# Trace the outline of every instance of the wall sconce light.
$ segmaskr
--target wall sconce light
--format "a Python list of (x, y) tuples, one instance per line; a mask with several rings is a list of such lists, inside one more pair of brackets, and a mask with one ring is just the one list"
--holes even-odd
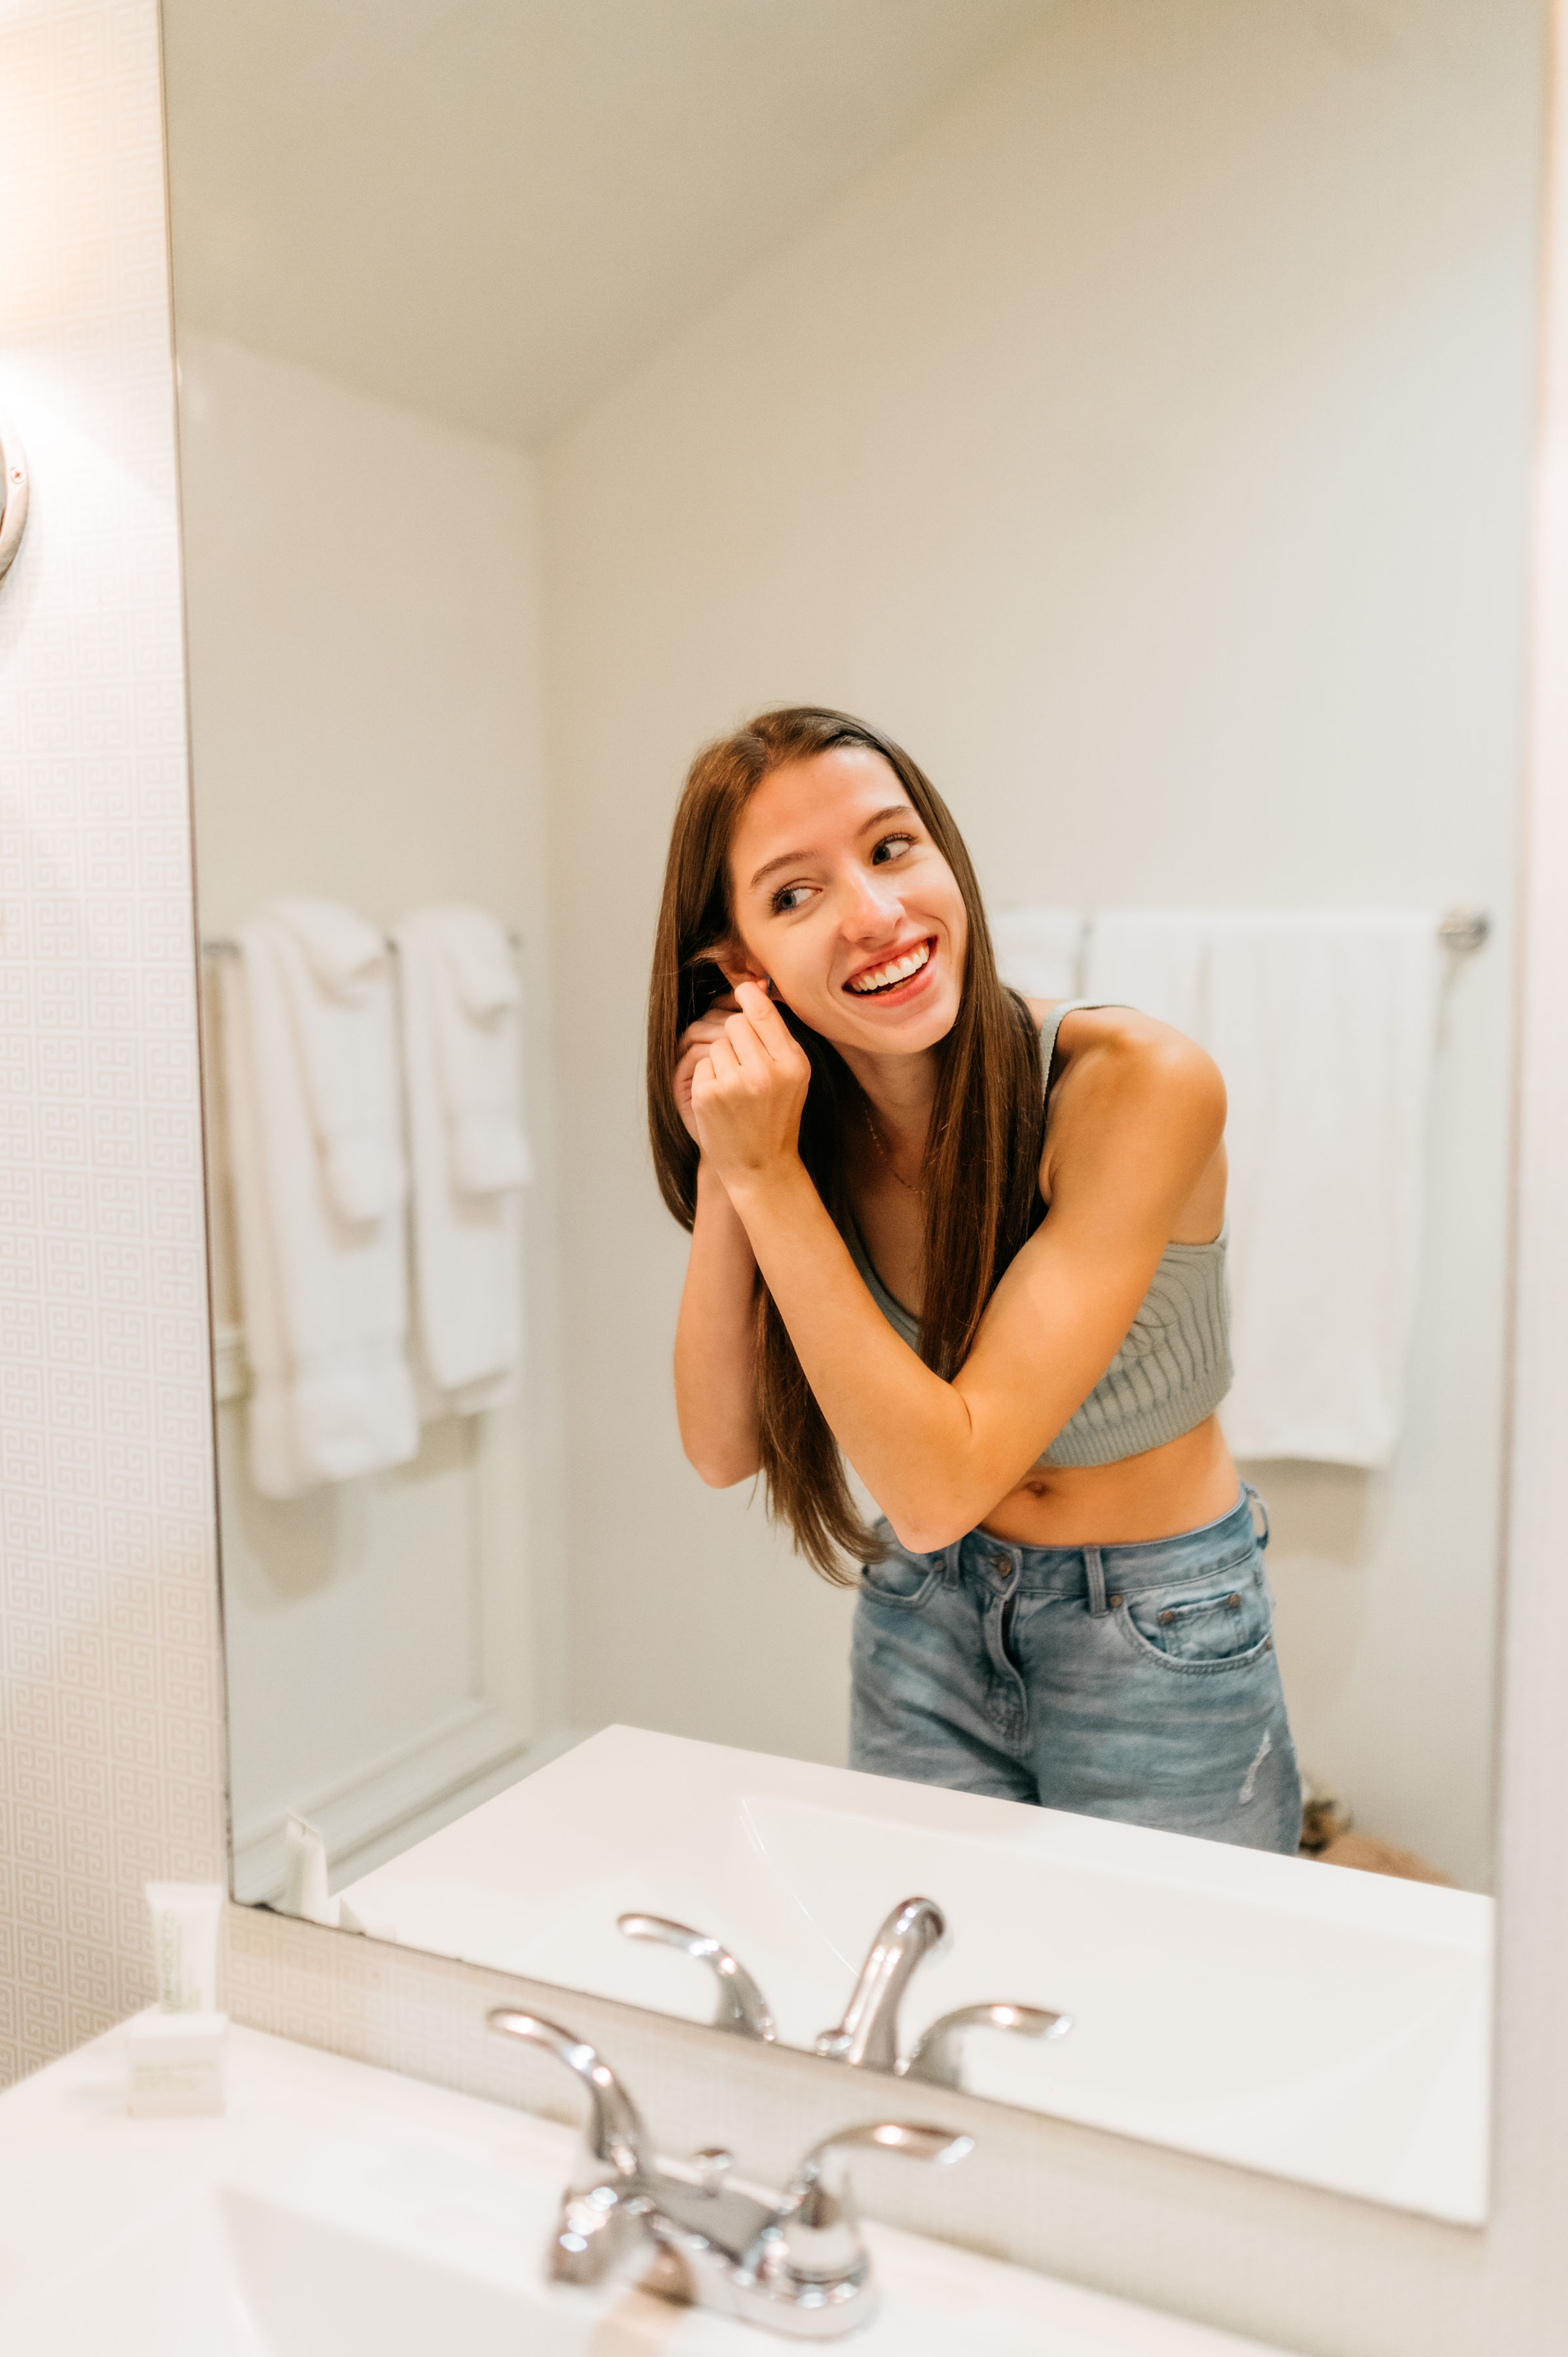
[(26, 522), (28, 501), (28, 475), (26, 457), (18, 436), (8, 419), (0, 413), (0, 583), (5, 578), (19, 549)]

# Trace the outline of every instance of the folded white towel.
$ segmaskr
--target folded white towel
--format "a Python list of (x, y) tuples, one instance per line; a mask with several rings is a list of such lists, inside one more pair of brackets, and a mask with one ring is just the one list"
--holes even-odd
[(468, 1413), (500, 1404), (514, 1388), (521, 1353), (520, 1189), (532, 1174), (521, 1113), (521, 990), (512, 950), (500, 922), (480, 909), (449, 905), (413, 911), (393, 929), (400, 955), (404, 1075), (413, 1186), (413, 1222), (415, 1359), (422, 1415)]
[(1076, 996), (1086, 920), (1080, 912), (1057, 909), (1004, 909), (990, 917), (990, 926), (1002, 981), (1025, 995), (1055, 1000)]
[(338, 1211), (349, 1222), (373, 1221), (403, 1202), (406, 1190), (395, 1060), (384, 1052), (384, 1034), (393, 1006), (384, 937), (349, 909), (329, 902), (282, 898), (269, 904), (264, 913), (278, 930), (274, 944), (291, 1006), (312, 1124), (317, 1133), (328, 1189)]
[(239, 955), (220, 968), (227, 1114), (246, 1346), (252, 1379), (247, 1422), (252, 1479), (263, 1495), (284, 1497), (410, 1459), (418, 1450), (418, 1424), (404, 1344), (407, 1318), (403, 1164), (390, 962), (384, 942), (350, 912), (321, 902), (272, 903), (239, 931)]
[(1134, 1004), (1187, 1031), (1216, 1058), (1228, 1085), (1230, 1267), (1236, 1383), (1221, 1415), (1231, 1447), (1242, 1458), (1290, 1457), (1373, 1468), (1387, 1464), (1399, 1435), (1421, 1256), (1427, 1114), (1435, 1053), (1441, 962), (1434, 911), (1255, 914), (1113, 910), (1093, 922), (1083, 995)]

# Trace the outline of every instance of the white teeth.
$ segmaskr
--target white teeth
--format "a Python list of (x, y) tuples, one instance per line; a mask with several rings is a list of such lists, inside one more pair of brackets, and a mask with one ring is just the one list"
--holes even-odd
[(853, 979), (849, 986), (854, 992), (863, 995), (887, 987), (918, 971), (929, 959), (929, 943), (923, 942), (905, 956)]

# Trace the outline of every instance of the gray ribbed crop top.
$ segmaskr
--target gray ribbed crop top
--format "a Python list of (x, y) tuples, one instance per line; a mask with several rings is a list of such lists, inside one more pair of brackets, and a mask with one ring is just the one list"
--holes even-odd
[[(1227, 1231), (1223, 1226), (1218, 1238), (1207, 1244), (1168, 1243), (1133, 1324), (1109, 1369), (1036, 1462), (1053, 1468), (1097, 1466), (1121, 1460), (1178, 1437), (1212, 1415), (1230, 1388), (1232, 1373), (1229, 1342), (1229, 1304), (1225, 1269)], [(854, 1263), (883, 1315), (911, 1348), (920, 1349), (919, 1320), (888, 1293), (872, 1264), (852, 1216), (846, 1222), (845, 1240)], [(1041, 1031), (1047, 1098), (1058, 1031), (1066, 1014), (1104, 1003), (1072, 999), (1053, 1009)]]

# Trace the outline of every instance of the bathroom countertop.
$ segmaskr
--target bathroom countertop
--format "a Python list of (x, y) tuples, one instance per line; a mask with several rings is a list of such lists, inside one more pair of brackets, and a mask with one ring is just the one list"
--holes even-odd
[[(201, 2243), (218, 2197), (306, 2220), (366, 2249), (514, 2291), (581, 2325), (593, 2350), (644, 2346), (677, 2357), (759, 2357), (776, 2336), (620, 2288), (590, 2292), (540, 2287), (544, 2235), (576, 2141), (571, 2130), (513, 2108), (446, 2090), (236, 2026), (228, 2041), (228, 2112), (216, 2118), (131, 2119), (126, 2110), (124, 2027), (81, 2048), (0, 2096), (0, 2344), (17, 2357), (74, 2357), (110, 2319), (116, 2357), (157, 2348), (175, 2357), (220, 2346), (193, 2320), (194, 2297), (171, 2330), (163, 2318), (170, 2274), (213, 2272)], [(850, 2345), (872, 2357), (1279, 2357), (1279, 2352), (932, 2241), (873, 2224), (867, 2234), (884, 2287), (882, 2316)], [(224, 2278), (224, 2348), (287, 2356), (319, 2341), (237, 2312), (247, 2304)]]

